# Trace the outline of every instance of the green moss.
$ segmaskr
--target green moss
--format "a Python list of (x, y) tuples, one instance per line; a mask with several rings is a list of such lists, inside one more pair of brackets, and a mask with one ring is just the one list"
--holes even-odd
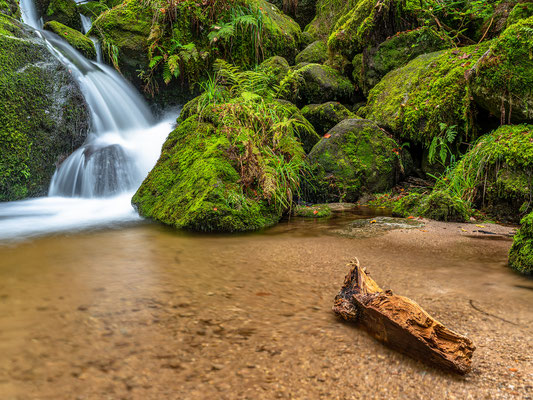
[(533, 213), (530, 213), (521, 220), (522, 226), (514, 237), (512, 246), (509, 253), (509, 263), (510, 267), (519, 272), (526, 275), (533, 275)]
[(323, 41), (315, 41), (309, 45), (296, 56), (295, 61), (297, 63), (316, 63), (321, 64), (325, 62), (328, 58), (327, 51), (327, 44)]
[(379, 125), (387, 127), (401, 137), (428, 147), (434, 137), (442, 134), (441, 123), (448, 126), (457, 125), (458, 140), (466, 141), (476, 136), (475, 127), (473, 123), (473, 106), (467, 80), (465, 76), (487, 49), (489, 44), (483, 43), (479, 45), (421, 55), (402, 67), (388, 73), (369, 93), (367, 106), (359, 111), (362, 116), (376, 121)]
[(473, 72), (472, 89), (476, 102), (491, 112), (495, 115), (500, 115), (502, 120), (508, 122), (512, 121), (517, 122), (533, 120), (533, 16), (516, 23), (505, 30), (498, 39), (493, 41), (489, 51), (477, 64)]
[(56, 21), (51, 21), (44, 24), (44, 29), (49, 30), (55, 33), (60, 36), (64, 39), (73, 47), (82, 53), (86, 57), (90, 59), (96, 59), (96, 51), (93, 42), (87, 37), (79, 32), (64, 25)]
[(329, 102), (321, 104), (311, 104), (302, 108), (302, 114), (314, 127), (318, 135), (322, 136), (336, 125), (342, 121), (349, 118), (357, 118), (353, 113), (340, 103), (336, 102)]
[(89, 116), (82, 96), (69, 73), (49, 52), (43, 42), (36, 40), (33, 32), (17, 21), (0, 14), (0, 94), (0, 159), (0, 201), (17, 200), (28, 196), (45, 195), (57, 162), (83, 143), (87, 132)]
[(0, 14), (4, 14), (5, 15), (10, 16), (16, 19), (20, 19), (21, 14), (19, 6), (17, 1), (15, 0), (0, 0)]
[(277, 102), (247, 101), (242, 98), (236, 98), (226, 103), (206, 106), (201, 113), (193, 115), (180, 123), (167, 139), (162, 149), (161, 157), (132, 199), (140, 214), (175, 227), (199, 231), (233, 232), (259, 229), (276, 223), (291, 203), (290, 192), (298, 183), (299, 165), (303, 164), (303, 149), (291, 131), (282, 129), (276, 120), (285, 121), (287, 108)]
[(50, 0), (48, 6), (45, 13), (43, 14), (43, 18), (45, 22), (54, 20), (59, 22), (71, 28), (76, 30), (81, 31), (81, 20), (77, 8), (76, 4), (74, 0)]
[(337, 101), (345, 103), (351, 103), (354, 99), (355, 92), (354, 87), (350, 80), (342, 75), (337, 71), (330, 67), (318, 64), (309, 64), (298, 67), (288, 75), (282, 83), (288, 87), (287, 98), (294, 103), (300, 105), (315, 103), (320, 103), (326, 101)]
[(305, 28), (305, 33), (315, 40), (327, 40), (336, 24), (338, 20), (353, 8), (360, 0), (318, 0), (316, 6), (316, 15), (312, 22)]
[(516, 4), (509, 15), (507, 19), (507, 27), (508, 27), (520, 21), (521, 20), (526, 19), (533, 16), (533, 2), (527, 2), (521, 3)]
[(520, 216), (531, 209), (530, 201), (533, 191), (532, 179), (533, 155), (533, 125), (517, 125), (515, 126), (503, 126), (492, 133), (481, 137), (449, 173), (437, 184), (437, 190), (445, 190), (462, 199), (473, 206), (490, 214), (501, 220), (517, 221)]
[(311, 192), (308, 197), (314, 201), (338, 201), (355, 202), (362, 194), (381, 192), (391, 188), (396, 178), (396, 174), (399, 169), (399, 158), (395, 152), (397, 145), (395, 141), (389, 137), (371, 121), (359, 119), (346, 119), (329, 131), (329, 137), (325, 137), (313, 148), (308, 158), (315, 171), (315, 179), (311, 184)]
[(325, 218), (331, 216), (332, 212), (331, 208), (326, 204), (315, 204), (317, 205), (305, 206), (297, 205), (292, 208), (292, 216), (298, 217), (313, 218)]
[(367, 49), (362, 53), (355, 56), (352, 63), (354, 68), (353, 74), (354, 80), (362, 91), (366, 94), (389, 72), (406, 64), (413, 59), (422, 54), (433, 52), (453, 47), (453, 43), (446, 36), (438, 34), (433, 30), (429, 28), (421, 28), (415, 30), (397, 33), (397, 34), (375, 47)]
[(441, 191), (437, 190), (427, 194), (412, 193), (399, 199), (394, 205), (393, 210), (394, 215), (405, 217), (412, 216), (421, 216), (430, 219), (448, 222), (467, 222), (472, 212), (467, 202), (458, 197), (453, 195), (446, 191)]

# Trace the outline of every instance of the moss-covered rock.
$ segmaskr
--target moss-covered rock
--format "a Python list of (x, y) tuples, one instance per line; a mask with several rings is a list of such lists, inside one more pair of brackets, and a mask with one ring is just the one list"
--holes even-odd
[(18, 19), (20, 18), (21, 14), (18, 2), (15, 0), (0, 0), (0, 14), (2, 14), (13, 17), (13, 18)]
[(404, 197), (397, 201), (393, 209), (393, 214), (399, 216), (405, 217), (412, 216), (421, 216), (430, 219), (448, 222), (467, 222), (472, 212), (467, 202), (457, 196), (453, 195), (447, 191), (436, 190), (426, 195), (422, 194), (412, 193)]
[(81, 31), (82, 26), (81, 24), (81, 20), (75, 0), (37, 0), (35, 3), (38, 14), (42, 17), (44, 22), (53, 21), (57, 21), (67, 26), (76, 30)]
[(436, 185), (436, 190), (448, 192), (460, 197), (469, 204), (478, 209), (486, 212), (501, 220), (517, 222), (524, 213), (530, 211), (532, 206), (531, 199), (533, 192), (533, 125), (511, 125), (501, 127), (492, 133), (481, 137), (449, 173)]
[(406, 64), (413, 59), (420, 55), (446, 49), (453, 47), (453, 43), (445, 35), (441, 35), (429, 28), (424, 28), (398, 33), (377, 46), (377, 47), (366, 48), (363, 52), (355, 56), (352, 63), (354, 69), (353, 74), (354, 80), (365, 95), (389, 72)]
[(319, 142), (320, 138), (313, 125), (293, 103), (285, 100), (278, 99), (274, 100), (283, 107), (287, 118), (293, 119), (299, 123), (295, 125), (295, 134), (300, 141), (306, 154), (310, 152), (315, 145)]
[(306, 28), (304, 33), (314, 40), (327, 40), (338, 21), (342, 17), (352, 9), (360, 0), (317, 0), (316, 7), (316, 16)]
[(292, 201), (292, 191), (298, 188), (300, 170), (304, 162), (304, 152), (287, 120), (290, 114), (282, 104), (274, 101), (265, 101), (259, 98), (252, 100), (240, 97), (226, 103), (206, 106), (200, 113), (183, 120), (169, 136), (163, 146), (161, 156), (153, 170), (149, 174), (131, 201), (140, 214), (174, 227), (200, 231), (232, 232), (259, 229), (277, 223)]
[(497, 39), (492, 43), (489, 50), (476, 64), (472, 70), (471, 84), (475, 102), (495, 115), (501, 116), (502, 121), (515, 122), (533, 121), (533, 94), (531, 90), (533, 86), (533, 16), (512, 25)]
[(510, 13), (506, 21), (506, 26), (508, 27), (518, 22), (523, 19), (526, 19), (533, 16), (533, 2), (521, 2), (516, 4)]
[(300, 26), (303, 30), (313, 19), (315, 17), (317, 0), (270, 0), (269, 2), (275, 5), (286, 14), (293, 18)]
[(310, 44), (296, 56), (295, 61), (297, 64), (302, 63), (314, 63), (323, 64), (328, 59), (327, 50), (327, 44), (323, 41), (315, 41)]
[(424, 146), (429, 146), (435, 136), (442, 135), (442, 126), (456, 126), (458, 134), (456, 140), (469, 141), (476, 136), (476, 126), (474, 125), (475, 109), (466, 77), (467, 73), (487, 50), (489, 44), (483, 43), (478, 45), (421, 55), (402, 67), (388, 73), (369, 93), (367, 106), (358, 111), (361, 115), (392, 131), (403, 139), (407, 139)]
[(306, 64), (295, 69), (286, 77), (282, 83), (287, 88), (286, 95), (289, 100), (300, 106), (313, 103), (320, 103), (326, 101), (338, 101), (342, 103), (350, 103), (354, 101), (355, 97), (355, 90), (351, 81), (332, 68), (328, 66), (317, 64)]
[(280, 56), (274, 56), (262, 62), (259, 66), (259, 70), (267, 73), (275, 75), (276, 79), (278, 83), (284, 78), (286, 77), (290, 70), (289, 62), (284, 58)]
[(96, 59), (96, 52), (94, 44), (90, 39), (81, 33), (60, 23), (56, 21), (51, 21), (44, 24), (44, 29), (51, 31), (62, 37), (65, 40), (73, 47), (83, 54), (87, 58), (92, 59)]
[(89, 113), (79, 88), (65, 67), (49, 52), (45, 43), (23, 24), (0, 14), (0, 96), (0, 165), (0, 201), (17, 200), (30, 196), (45, 195), (56, 165), (60, 161), (83, 143), (87, 134), (89, 119)]
[(327, 137), (322, 138), (320, 142), (314, 147), (308, 157), (310, 163), (314, 169), (315, 177), (311, 185), (308, 196), (310, 200), (332, 202), (338, 201), (355, 202), (362, 194), (369, 193), (382, 192), (391, 188), (397, 178), (400, 163), (396, 151), (397, 143), (383, 131), (372, 121), (359, 119), (346, 119), (329, 131)]
[(353, 118), (357, 118), (355, 115), (339, 102), (329, 102), (321, 104), (311, 104), (306, 106), (301, 110), (302, 114), (313, 126), (318, 135), (322, 136), (340, 122), (346, 119)]
[(510, 267), (519, 272), (526, 275), (533, 275), (533, 213), (530, 213), (521, 220), (522, 226), (514, 237), (512, 246), (509, 253), (509, 263)]
[(291, 211), (291, 215), (296, 217), (315, 218), (325, 218), (331, 216), (332, 210), (328, 204), (317, 204), (315, 205), (306, 205), (308, 206), (300, 205), (294, 206)]
[(110, 63), (119, 68), (123, 76), (140, 89), (143, 85), (142, 80), (138, 77), (139, 71), (148, 68), (148, 40), (151, 30), (153, 13), (150, 7), (146, 7), (139, 0), (126, 0), (121, 4), (103, 13), (94, 21), (89, 34), (95, 36), (101, 41), (104, 58)]

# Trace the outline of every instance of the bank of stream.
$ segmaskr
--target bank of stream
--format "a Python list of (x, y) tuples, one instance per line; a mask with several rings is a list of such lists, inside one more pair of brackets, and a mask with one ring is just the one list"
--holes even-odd
[[(0, 392), (5, 399), (262, 399), (283, 398), (290, 399), (427, 398), (528, 398), (532, 396), (533, 356), (531, 349), (533, 318), (533, 281), (512, 272), (506, 265), (512, 228), (488, 224), (481, 228), (473, 224), (449, 224), (425, 221), (425, 226), (394, 230), (368, 237), (339, 235), (344, 226), (359, 218), (374, 218), (375, 210), (362, 210), (335, 215), (328, 220), (293, 218), (265, 231), (244, 235), (200, 236), (173, 231), (155, 224), (144, 223), (112, 229), (53, 235), (16, 242), (2, 242), (0, 250)], [(331, 312), (332, 301), (348, 270), (345, 264), (356, 256), (381, 286), (414, 299), (445, 325), (472, 338), (476, 345), (472, 372), (464, 378), (445, 373), (388, 349), (354, 325), (341, 322)]]

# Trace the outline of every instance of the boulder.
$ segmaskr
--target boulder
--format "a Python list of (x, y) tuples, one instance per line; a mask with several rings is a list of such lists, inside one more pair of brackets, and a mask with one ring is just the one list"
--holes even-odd
[[(160, 158), (131, 201), (141, 215), (174, 227), (207, 232), (232, 232), (254, 230), (275, 224), (290, 207), (293, 195), (298, 190), (300, 171), (304, 166), (304, 152), (292, 129), (294, 120), (288, 120), (290, 113), (282, 104), (257, 98), (250, 100), (241, 96), (222, 104), (208, 105), (180, 123), (167, 139), (163, 146)], [(280, 126), (278, 120), (285, 121)]]
[(296, 1), (292, 0), (270, 0), (269, 2), (275, 5), (286, 14), (293, 18), (300, 26), (303, 30), (313, 19), (315, 17), (317, 0), (300, 0)]
[(73, 29), (80, 31), (82, 30), (81, 20), (75, 0), (36, 0), (35, 4), (38, 15), (42, 16), (44, 22), (53, 21), (57, 21)]
[(85, 56), (86, 58), (94, 60), (96, 59), (96, 50), (93, 42), (87, 37), (78, 31), (68, 27), (56, 21), (50, 21), (44, 24), (44, 29), (51, 31), (62, 37), (65, 40), (73, 47)]
[(509, 264), (511, 268), (525, 275), (533, 275), (533, 213), (530, 213), (521, 220), (521, 227), (514, 237), (512, 246), (509, 253)]
[(351, 118), (357, 118), (355, 115), (339, 102), (328, 102), (321, 104), (311, 104), (306, 106), (301, 110), (302, 114), (313, 126), (319, 137), (323, 135), (343, 120)]
[(295, 61), (297, 64), (302, 63), (315, 63), (322, 64), (326, 62), (328, 58), (327, 51), (327, 44), (323, 41), (315, 41), (310, 44), (296, 56)]
[(314, 202), (333, 202), (337, 201), (348, 202), (355, 202), (362, 194), (381, 192), (388, 190), (394, 185), (400, 170), (400, 159), (398, 155), (396, 142), (382, 130), (372, 121), (360, 119), (346, 119), (330, 130), (313, 149), (309, 155), (308, 159), (315, 173), (308, 199)]
[(389, 72), (394, 70), (406, 64), (413, 59), (420, 55), (446, 49), (453, 47), (453, 43), (444, 35), (437, 34), (434, 30), (425, 27), (410, 31), (400, 32), (374, 47), (365, 48), (362, 53), (355, 56), (352, 62), (353, 66), (353, 77), (360, 90), (366, 95)]
[(56, 165), (83, 143), (87, 134), (90, 116), (81, 91), (70, 73), (49, 51), (45, 43), (26, 26), (0, 13), (0, 99), (0, 163), (0, 201), (18, 200), (27, 197), (45, 195)]
[(338, 101), (344, 103), (350, 103), (354, 101), (355, 97), (355, 90), (351, 81), (332, 68), (328, 66), (317, 64), (308, 64), (301, 66), (297, 66), (285, 79), (282, 83), (286, 88), (287, 99), (300, 106), (313, 103), (320, 103), (326, 101)]
[(18, 19), (20, 18), (21, 14), (18, 2), (15, 0), (0, 0), (0, 14), (2, 14), (13, 17), (13, 18)]
[(533, 121), (533, 94), (530, 89), (533, 85), (533, 61), (531, 54), (533, 43), (531, 32), (533, 28), (533, 16), (512, 25), (503, 32), (499, 38), (495, 39), (486, 53), (478, 60), (469, 73), (472, 91), (476, 103), (493, 114), (499, 116), (502, 123), (510, 123), (529, 122)]

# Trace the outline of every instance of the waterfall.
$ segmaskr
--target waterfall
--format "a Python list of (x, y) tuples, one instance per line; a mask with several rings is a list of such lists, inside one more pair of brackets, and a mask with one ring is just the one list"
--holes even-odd
[(91, 129), (84, 145), (75, 151), (57, 168), (50, 185), (47, 199), (36, 199), (0, 204), (0, 238), (29, 235), (102, 224), (102, 216), (108, 222), (140, 219), (129, 203), (129, 199), (158, 159), (162, 144), (172, 127), (176, 114), (157, 123), (145, 101), (131, 84), (112, 68), (99, 61), (88, 60), (61, 38), (53, 33), (41, 30), (42, 22), (36, 12), (33, 0), (21, 0), (20, 5), (24, 22), (34, 28), (36, 32), (46, 43), (49, 49), (69, 70), (78, 82), (90, 111)]

